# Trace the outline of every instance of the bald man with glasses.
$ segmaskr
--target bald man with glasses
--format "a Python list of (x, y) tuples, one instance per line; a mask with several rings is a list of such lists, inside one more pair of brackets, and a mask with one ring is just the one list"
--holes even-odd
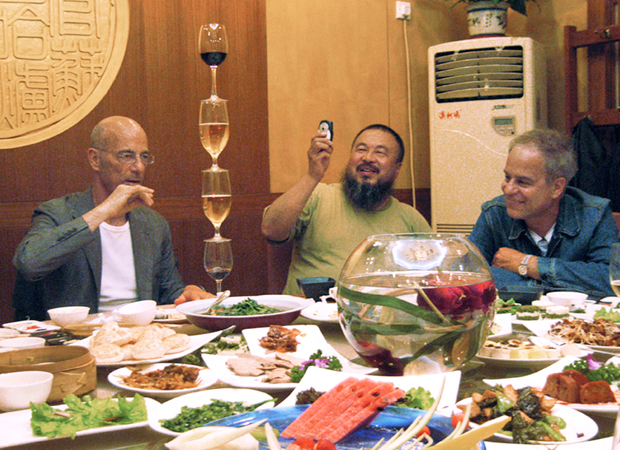
[(37, 207), (33, 214), (31, 228), (17, 248), (13, 261), (18, 273), (13, 300), (17, 320), (28, 318), (40, 320), (46, 319), (46, 309), (63, 306), (79, 305), (90, 306), (91, 313), (113, 310), (129, 302), (145, 299), (153, 299), (162, 304), (189, 301), (213, 296), (199, 287), (183, 283), (172, 248), (169, 225), (163, 217), (151, 209), (154, 191), (142, 184), (148, 168), (155, 160), (149, 150), (146, 133), (138, 123), (126, 117), (114, 116), (102, 120), (93, 130), (87, 156), (93, 175), (93, 184), (88, 190), (45, 202)]

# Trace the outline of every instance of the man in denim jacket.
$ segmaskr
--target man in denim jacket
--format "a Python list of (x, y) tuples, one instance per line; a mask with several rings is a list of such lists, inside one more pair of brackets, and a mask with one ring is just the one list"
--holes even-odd
[(491, 266), (496, 285), (499, 289), (517, 286), (540, 286), (546, 290), (573, 290), (587, 293), (595, 298), (614, 295), (609, 282), (609, 261), (612, 244), (618, 241), (618, 229), (611, 210), (609, 200), (590, 195), (567, 185), (577, 170), (576, 156), (571, 142), (554, 130), (533, 130), (517, 137), (511, 141), (502, 184), (503, 195), (482, 204), (482, 212), (469, 238), (477, 245)]

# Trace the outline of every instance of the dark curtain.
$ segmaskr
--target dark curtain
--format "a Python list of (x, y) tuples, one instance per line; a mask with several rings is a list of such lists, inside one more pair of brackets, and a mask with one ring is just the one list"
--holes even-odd
[(620, 141), (618, 137), (620, 133), (620, 126), (608, 127), (596, 127), (588, 117), (581, 120), (573, 130), (573, 138), (578, 160), (578, 172), (569, 184), (590, 194), (610, 199), (613, 212), (620, 212)]

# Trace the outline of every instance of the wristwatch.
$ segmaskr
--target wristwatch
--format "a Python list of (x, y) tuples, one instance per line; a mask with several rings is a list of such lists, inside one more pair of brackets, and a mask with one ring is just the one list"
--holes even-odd
[(531, 255), (526, 255), (518, 267), (518, 274), (524, 277), (526, 277), (528, 272), (528, 264), (529, 260), (531, 257)]

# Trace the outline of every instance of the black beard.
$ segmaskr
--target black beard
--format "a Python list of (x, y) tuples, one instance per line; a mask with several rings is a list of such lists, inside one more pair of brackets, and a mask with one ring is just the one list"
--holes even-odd
[(384, 203), (389, 196), (393, 186), (393, 182), (378, 182), (374, 185), (370, 185), (365, 183), (359, 183), (345, 170), (342, 177), (342, 186), (346, 197), (354, 207), (368, 211), (374, 211)]

